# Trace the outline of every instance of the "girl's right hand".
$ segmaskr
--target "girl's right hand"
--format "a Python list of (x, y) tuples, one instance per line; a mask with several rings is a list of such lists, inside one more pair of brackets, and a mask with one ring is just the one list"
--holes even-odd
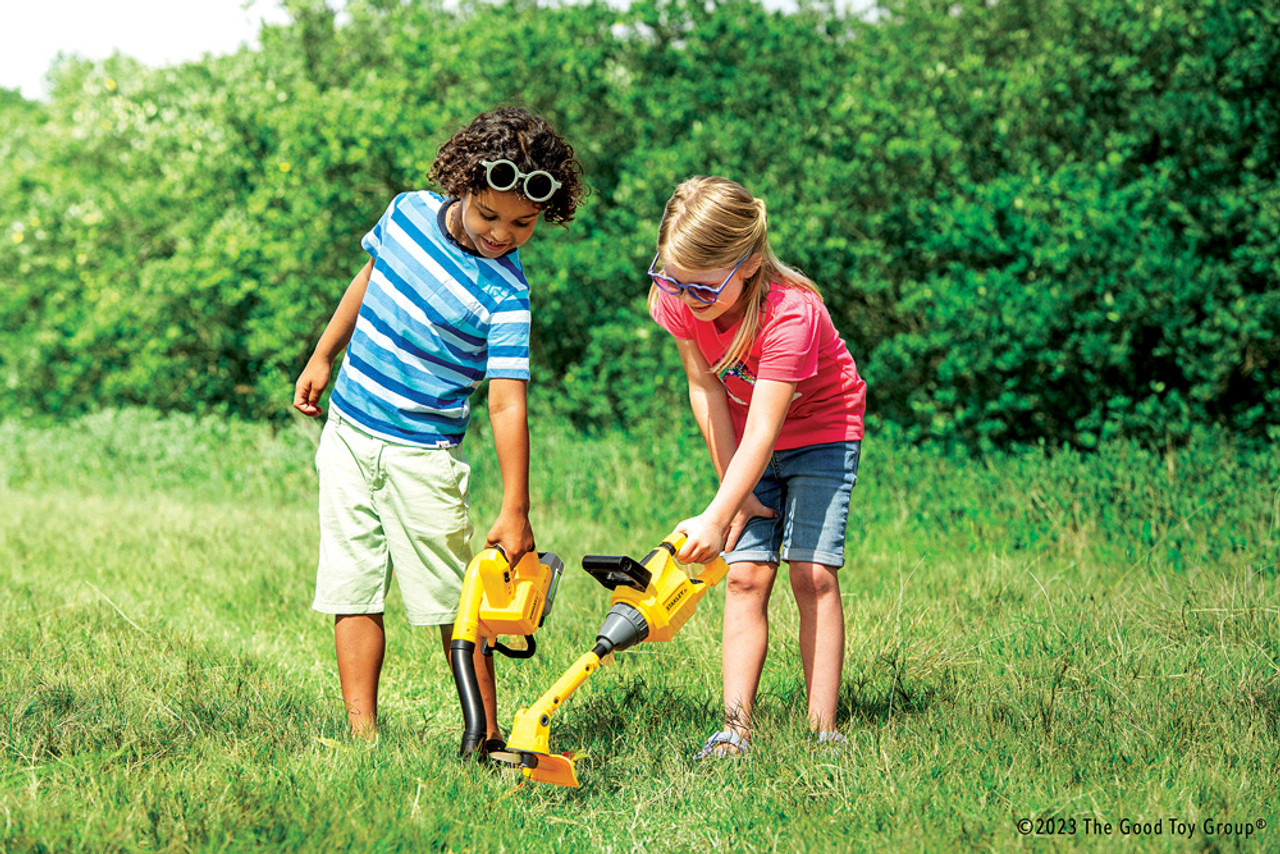
[(683, 521), (675, 527), (675, 532), (685, 534), (687, 540), (677, 556), (683, 563), (695, 563), (706, 564), (718, 558), (724, 546), (724, 528), (704, 514)]
[(318, 403), (328, 384), (332, 369), (331, 365), (323, 360), (313, 357), (307, 364), (296, 383), (293, 405), (300, 412), (311, 417), (318, 417), (324, 413)]
[(745, 500), (742, 507), (736, 514), (728, 529), (724, 549), (729, 552), (735, 547), (739, 538), (749, 521), (754, 517), (777, 518), (779, 512), (762, 504), (753, 492)]

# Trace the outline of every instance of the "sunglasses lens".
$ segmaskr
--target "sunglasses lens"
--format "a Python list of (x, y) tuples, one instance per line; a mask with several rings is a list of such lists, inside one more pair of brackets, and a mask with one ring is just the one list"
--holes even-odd
[(554, 193), (554, 183), (551, 175), (543, 171), (536, 171), (526, 176), (524, 187), (526, 197), (532, 201), (538, 202), (545, 201)]
[(665, 292), (672, 295), (679, 295), (680, 291), (680, 287), (667, 277), (657, 274), (650, 273), (651, 278), (658, 287)]
[(714, 303), (718, 296), (717, 290), (701, 285), (691, 284), (686, 286), (686, 289), (693, 298), (707, 304)]
[(517, 174), (516, 167), (508, 161), (502, 160), (494, 163), (488, 168), (487, 177), (488, 182), (493, 189), (500, 191), (510, 190), (517, 182)]

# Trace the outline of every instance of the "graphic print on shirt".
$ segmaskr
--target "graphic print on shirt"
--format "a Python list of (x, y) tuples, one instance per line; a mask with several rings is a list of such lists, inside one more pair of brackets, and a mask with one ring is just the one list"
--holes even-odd
[[(757, 378), (743, 360), (738, 360), (735, 364), (720, 370), (717, 374), (725, 388), (729, 398), (739, 405), (749, 407), (751, 401), (743, 399), (734, 393), (733, 387), (729, 383), (730, 377), (740, 380), (753, 390), (757, 383)], [(791, 400), (792, 404), (801, 397), (800, 391), (796, 390), (792, 392)]]
[(753, 389), (756, 384), (756, 378), (743, 360), (739, 359), (733, 364), (721, 369), (717, 373), (729, 396), (734, 402), (747, 407), (750, 402), (735, 395), (733, 388), (729, 381), (730, 377), (739, 379)]

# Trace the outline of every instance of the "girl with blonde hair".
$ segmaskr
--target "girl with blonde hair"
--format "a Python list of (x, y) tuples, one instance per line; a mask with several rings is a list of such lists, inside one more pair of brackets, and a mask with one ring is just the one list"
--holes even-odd
[(696, 177), (681, 183), (666, 205), (650, 272), (650, 310), (655, 321), (674, 336), (688, 380), (691, 406), (722, 484), (706, 510), (676, 527), (688, 536), (681, 560), (707, 562), (722, 553), (729, 564), (723, 632), (723, 678), (726, 727), (708, 738), (696, 758), (739, 756), (749, 749), (752, 712), (767, 650), (769, 598), (780, 562), (787, 561), (790, 584), (800, 613), (799, 644), (808, 701), (808, 720), (820, 743), (836, 749), (844, 740), (835, 729), (844, 648), (844, 622), (837, 571), (842, 565), (850, 495), (858, 476), (866, 387), (815, 286), (805, 275), (779, 261), (769, 244), (765, 203), (735, 182), (719, 177)]

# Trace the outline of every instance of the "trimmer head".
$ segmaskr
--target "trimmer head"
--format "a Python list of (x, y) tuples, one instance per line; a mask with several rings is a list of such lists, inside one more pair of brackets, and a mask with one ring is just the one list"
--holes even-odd
[(487, 757), (489, 762), (504, 769), (510, 769), (514, 771), (518, 771), (524, 767), (524, 761), (523, 757), (524, 751), (505, 749), (490, 752)]

